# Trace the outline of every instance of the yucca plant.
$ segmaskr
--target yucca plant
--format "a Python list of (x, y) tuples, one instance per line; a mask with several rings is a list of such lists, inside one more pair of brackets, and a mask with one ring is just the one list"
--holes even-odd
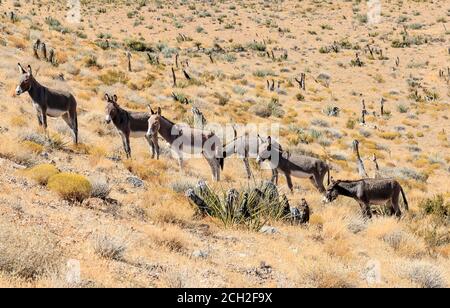
[(239, 191), (235, 189), (214, 191), (204, 181), (200, 181), (197, 186), (186, 191), (186, 195), (196, 207), (199, 214), (213, 217), (219, 219), (224, 226), (229, 227), (240, 225), (245, 227), (250, 230), (258, 231), (270, 221), (275, 221), (282, 220), (289, 216), (290, 212), (288, 200), (285, 195), (280, 195), (275, 185), (270, 182), (265, 182), (256, 187), (243, 189)]

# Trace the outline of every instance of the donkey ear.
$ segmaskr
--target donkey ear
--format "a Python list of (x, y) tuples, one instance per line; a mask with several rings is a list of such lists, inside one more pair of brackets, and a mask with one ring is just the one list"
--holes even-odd
[(162, 111), (160, 107), (159, 107), (158, 106), (157, 113), (160, 117), (162, 113)]
[(26, 72), (23, 67), (22, 67), (20, 63), (18, 63), (18, 67), (20, 75), (21, 74), (25, 74)]
[(28, 75), (31, 76), (32, 76), (32, 69), (30, 65), (28, 65)]
[(107, 102), (109, 102), (111, 100), (109, 95), (106, 93), (105, 93), (104, 97)]
[(149, 103), (147, 106), (147, 107), (150, 112), (151, 115), (154, 115), (155, 113), (151, 107)]
[(271, 146), (272, 144), (272, 140), (271, 136), (269, 136), (267, 137), (267, 141)]
[(116, 94), (115, 95), (114, 93), (113, 98), (114, 103), (118, 104), (117, 103), (118, 98)]

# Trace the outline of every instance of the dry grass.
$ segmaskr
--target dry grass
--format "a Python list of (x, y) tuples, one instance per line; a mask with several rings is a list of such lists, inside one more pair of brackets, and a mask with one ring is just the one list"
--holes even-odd
[[(95, 1), (83, 13), (83, 21), (77, 26), (64, 22), (65, 5), (45, 6), (29, 3), (27, 11), (14, 9), (11, 1), (2, 1), (0, 17), (3, 29), (0, 39), (0, 110), (2, 114), (0, 121), (0, 286), (42, 287), (67, 285), (59, 273), (66, 256), (80, 261), (82, 281), (79, 286), (131, 287), (273, 286), (284, 287), (446, 287), (450, 280), (448, 206), (450, 194), (449, 170), (448, 83), (438, 73), (448, 58), (444, 25), (448, 28), (448, 19), (433, 23), (442, 13), (442, 8), (423, 1), (414, 2), (416, 14), (409, 11), (409, 1), (383, 2), (382, 22), (376, 25), (365, 23), (366, 1), (327, 2), (287, 0), (281, 7), (274, 2), (247, 1), (231, 5), (226, 2), (203, 3), (190, 1), (184, 5), (150, 2), (139, 9), (137, 2)], [(376, 153), (382, 174), (399, 178), (407, 194), (411, 210), (402, 220), (381, 216), (366, 222), (361, 216), (359, 204), (350, 199), (341, 198), (325, 207), (308, 180), (294, 179), (295, 192), (287, 197), (293, 207), (305, 197), (313, 210), (309, 225), (300, 227), (277, 221), (269, 222), (279, 232), (269, 235), (234, 227), (224, 228), (216, 218), (199, 218), (184, 196), (186, 188), (202, 179), (211, 179), (209, 167), (203, 159), (188, 159), (184, 174), (169, 156), (165, 142), (160, 140), (164, 151), (160, 161), (151, 160), (147, 142), (142, 138), (131, 140), (133, 159), (125, 161), (120, 137), (113, 126), (104, 124), (104, 92), (117, 94), (122, 107), (143, 112), (149, 102), (155, 108), (160, 105), (168, 119), (192, 123), (191, 105), (201, 109), (209, 122), (280, 124), (280, 142), (291, 150), (318, 154), (333, 166), (332, 175), (337, 179), (358, 179), (351, 143), (355, 138), (360, 141), (361, 154), (369, 176), (376, 174), (371, 158)], [(39, 127), (28, 94), (13, 95), (18, 83), (17, 62), (32, 66), (39, 82), (49, 87), (72, 92), (77, 99), (81, 145), (72, 147), (70, 132), (62, 119), (48, 118), (50, 141)], [(207, 183), (218, 191), (249, 188), (241, 159), (228, 158), (220, 184)], [(33, 57), (32, 45), (38, 37), (56, 50), (57, 63), (52, 64)], [(132, 51), (132, 72), (128, 72), (125, 50), (128, 41), (142, 42), (146, 38), (145, 45), (134, 43), (130, 47), (150, 50), (152, 59), (144, 52)], [(381, 281), (371, 285), (366, 277), (367, 264), (380, 264)], [(408, 24), (427, 27), (410, 26), (408, 39), (402, 43), (401, 15), (407, 15)], [(254, 168), (257, 183), (270, 177), (270, 172)], [(89, 197), (89, 206), (75, 207), (61, 199), (80, 201)], [(369, 112), (364, 127), (360, 122), (362, 98)], [(363, 50), (368, 42), (383, 51), (383, 56)], [(338, 117), (323, 114), (328, 105), (340, 109)], [(171, 93), (189, 98), (190, 106), (174, 101)], [(306, 90), (300, 89), (296, 80), (306, 72)], [(29, 181), (45, 185), (56, 169), (62, 170), (46, 188)], [(19, 12), (14, 24), (4, 14), (12, 10)], [(365, 66), (353, 66), (356, 51)], [(386, 98), (385, 114), (381, 117), (379, 101)], [(321, 53), (334, 44), (339, 44), (337, 52)], [(171, 66), (177, 75), (177, 88), (172, 85)], [(287, 193), (286, 180), (280, 177), (280, 189)], [(193, 257), (195, 250), (207, 254), (206, 258)], [(182, 66), (193, 79), (189, 83), (181, 70)], [(179, 56), (179, 68), (173, 63), (177, 52)], [(144, 181), (144, 185), (135, 185), (136, 177)], [(45, 15), (59, 19), (45, 22)], [(204, 30), (196, 30), (200, 19)], [(261, 261), (271, 267), (261, 269)], [(214, 63), (207, 57), (211, 50)], [(138, 16), (127, 16), (136, 10)]]
[(58, 245), (58, 240), (53, 234), (35, 227), (20, 227), (10, 223), (0, 222), (0, 270), (14, 277), (15, 276), (25, 279), (37, 279), (43, 276), (56, 275), (63, 262), (61, 253), (61, 249)]

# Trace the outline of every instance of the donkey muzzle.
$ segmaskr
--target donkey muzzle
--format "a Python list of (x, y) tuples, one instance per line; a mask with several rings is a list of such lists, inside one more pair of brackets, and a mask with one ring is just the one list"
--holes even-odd
[(18, 96), (22, 94), (24, 92), (20, 86), (18, 86), (15, 91), (15, 94)]
[(105, 117), (105, 121), (108, 125), (111, 121), (111, 118), (109, 115)]

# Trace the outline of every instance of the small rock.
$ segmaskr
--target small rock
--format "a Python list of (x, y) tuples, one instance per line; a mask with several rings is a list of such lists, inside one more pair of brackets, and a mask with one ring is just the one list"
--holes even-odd
[(192, 257), (197, 258), (203, 258), (201, 259), (207, 258), (209, 254), (207, 252), (199, 250), (197, 250), (192, 253)]
[(127, 180), (128, 183), (132, 185), (136, 188), (140, 188), (144, 186), (144, 183), (140, 178), (136, 177), (128, 177)]
[(278, 233), (278, 231), (275, 227), (267, 226), (263, 226), (260, 230), (259, 232), (261, 233), (270, 234), (274, 234)]

